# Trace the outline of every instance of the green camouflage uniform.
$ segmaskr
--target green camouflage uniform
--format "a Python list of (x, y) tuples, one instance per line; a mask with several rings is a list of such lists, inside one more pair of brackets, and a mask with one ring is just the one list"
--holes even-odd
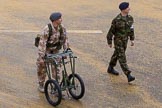
[[(127, 63), (125, 52), (127, 47), (128, 40), (129, 38), (132, 42), (133, 41), (135, 37), (134, 37), (133, 18), (133, 17), (129, 15), (125, 16), (122, 16), (120, 13), (118, 16), (113, 19), (112, 24), (107, 35), (107, 40), (108, 44), (112, 44), (112, 37), (114, 40), (114, 44), (115, 50), (111, 58), (111, 60), (109, 64), (109, 65), (113, 67), (116, 66), (117, 60), (118, 60), (123, 71), (126, 75), (129, 73), (130, 73)], [(113, 37), (114, 35), (114, 39)]]

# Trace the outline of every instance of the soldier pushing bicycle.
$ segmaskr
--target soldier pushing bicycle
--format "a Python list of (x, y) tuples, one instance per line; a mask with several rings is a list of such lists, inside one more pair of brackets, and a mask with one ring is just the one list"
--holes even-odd
[[(47, 100), (51, 105), (56, 106), (60, 104), (62, 97), (62, 91), (67, 91), (69, 97), (69, 93), (74, 99), (79, 99), (83, 97), (85, 90), (85, 88), (84, 83), (82, 79), (75, 71), (75, 60), (77, 57), (73, 55), (73, 53), (69, 46), (68, 38), (66, 34), (66, 30), (61, 23), (62, 21), (62, 14), (58, 12), (56, 12), (51, 14), (49, 19), (51, 20), (51, 23), (45, 26), (42, 33), (38, 35), (35, 39), (35, 46), (38, 47), (38, 54), (37, 65), (38, 85), (38, 89), (39, 91), (44, 93), (45, 91), (45, 95)], [(66, 64), (70, 63), (70, 73), (67, 72)], [(60, 52), (62, 48), (62, 46), (64, 51), (61, 54)], [(47, 77), (47, 82), (46, 80), (46, 76), (49, 76)], [(62, 76), (60, 75), (58, 74), (62, 74)], [(59, 78), (62, 77), (62, 79)]]
[[(66, 30), (61, 23), (62, 21), (62, 14), (59, 12), (54, 12), (56, 13), (52, 13), (49, 18), (51, 22), (47, 25), (45, 26), (41, 34), (40, 35), (38, 43), (37, 42), (38, 51), (37, 66), (38, 83), (38, 89), (40, 92), (44, 92), (44, 84), (46, 76), (45, 68), (44, 59), (46, 53), (49, 54), (57, 54), (61, 50), (62, 46), (65, 51), (69, 46), (69, 44), (68, 39), (66, 34)], [(54, 70), (52, 73), (53, 78), (55, 78), (56, 74), (56, 73)]]

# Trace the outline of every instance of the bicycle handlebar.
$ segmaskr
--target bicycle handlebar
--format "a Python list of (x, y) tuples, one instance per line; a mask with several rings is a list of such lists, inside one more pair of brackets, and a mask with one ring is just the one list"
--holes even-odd
[(68, 56), (72, 56), (73, 52), (70, 50), (66, 50), (68, 51), (63, 51), (62, 53), (52, 54), (46, 54), (45, 58), (50, 59), (55, 59), (64, 57)]

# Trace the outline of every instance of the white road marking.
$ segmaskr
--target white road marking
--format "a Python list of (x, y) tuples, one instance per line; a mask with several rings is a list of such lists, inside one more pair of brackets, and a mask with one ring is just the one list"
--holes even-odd
[[(12, 33), (10, 32), (15, 33), (38, 33), (41, 31), (35, 30), (0, 30), (0, 33)], [(67, 30), (67, 33), (89, 33), (87, 34), (94, 33), (99, 34), (104, 33), (100, 30)]]
[(67, 33), (104, 33), (100, 30), (67, 30)]

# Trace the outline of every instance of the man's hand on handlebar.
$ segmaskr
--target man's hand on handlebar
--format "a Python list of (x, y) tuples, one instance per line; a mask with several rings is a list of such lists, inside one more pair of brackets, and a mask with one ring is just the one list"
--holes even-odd
[(63, 51), (66, 53), (69, 51), (73, 51), (69, 48), (68, 48)]

